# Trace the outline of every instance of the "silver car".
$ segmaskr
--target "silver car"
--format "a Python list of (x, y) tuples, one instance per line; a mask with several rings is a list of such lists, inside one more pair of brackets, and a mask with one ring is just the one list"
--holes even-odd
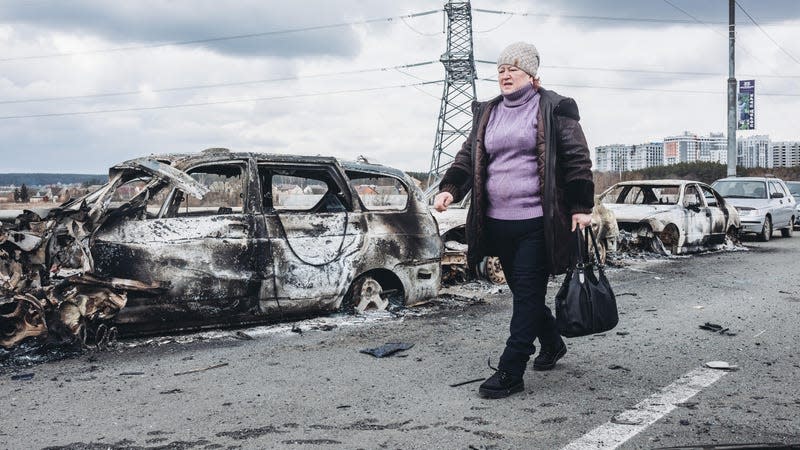
[(601, 194), (600, 199), (603, 205), (613, 212), (621, 232), (627, 233), (631, 244), (665, 253), (678, 254), (719, 247), (726, 242), (726, 235), (736, 235), (740, 226), (740, 220), (737, 211), (709, 186), (701, 182), (682, 180), (621, 181)]
[(786, 184), (789, 189), (790, 193), (795, 199), (795, 228), (800, 228), (800, 181), (787, 181)]
[(715, 181), (712, 185), (723, 197), (736, 207), (740, 214), (742, 225), (742, 233), (755, 233), (760, 241), (768, 241), (772, 236), (774, 229), (780, 229), (783, 237), (791, 237), (793, 233), (793, 227), (796, 217), (796, 201), (783, 181), (774, 177), (729, 177)]

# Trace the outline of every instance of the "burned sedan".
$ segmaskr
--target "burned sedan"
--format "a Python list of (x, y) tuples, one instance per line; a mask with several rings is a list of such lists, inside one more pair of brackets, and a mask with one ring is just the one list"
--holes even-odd
[(6, 349), (31, 336), (102, 340), (112, 328), (130, 334), (230, 324), (258, 323), (339, 310), (362, 310), (412, 303), (438, 294), (442, 245), (436, 225), (416, 185), (400, 170), (362, 162), (341, 162), (333, 158), (237, 153), (222, 149), (211, 149), (195, 154), (155, 156), (128, 161), (110, 169), (109, 182), (98, 191), (44, 213), (27, 212), (11, 223), (4, 223), (0, 236), (0, 343)]
[(730, 205), (712, 188), (704, 183), (682, 180), (654, 180), (650, 181), (629, 181), (616, 184), (601, 194), (600, 201), (614, 213), (621, 233), (620, 241), (628, 241), (634, 245), (662, 253), (679, 254), (718, 247), (724, 244), (727, 236), (736, 236), (741, 226), (738, 211)]

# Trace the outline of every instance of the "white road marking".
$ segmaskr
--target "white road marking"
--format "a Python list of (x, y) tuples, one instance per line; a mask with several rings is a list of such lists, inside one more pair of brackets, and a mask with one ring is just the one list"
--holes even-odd
[(728, 372), (701, 367), (684, 375), (674, 382), (631, 408), (619, 414), (606, 423), (590, 431), (580, 438), (564, 447), (562, 450), (614, 449), (633, 437), (669, 413), (681, 403), (692, 397), (724, 376)]

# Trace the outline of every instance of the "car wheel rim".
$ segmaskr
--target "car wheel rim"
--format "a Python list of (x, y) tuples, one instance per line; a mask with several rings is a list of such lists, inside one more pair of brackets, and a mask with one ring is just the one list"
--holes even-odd
[(504, 284), (506, 280), (501, 263), (499, 257), (492, 256), (487, 258), (485, 267), (486, 275), (489, 281), (495, 284)]
[(354, 310), (358, 313), (362, 313), (369, 309), (385, 310), (388, 307), (389, 301), (381, 297), (382, 289), (380, 284), (375, 280), (371, 278), (367, 278), (362, 283), (357, 293), (357, 297), (354, 306)]

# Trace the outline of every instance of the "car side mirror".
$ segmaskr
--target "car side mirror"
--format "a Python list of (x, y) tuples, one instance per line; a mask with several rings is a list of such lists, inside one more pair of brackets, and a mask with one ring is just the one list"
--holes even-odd
[(779, 199), (784, 197), (784, 194), (780, 192), (774, 192), (771, 194), (771, 198), (775, 198)]

